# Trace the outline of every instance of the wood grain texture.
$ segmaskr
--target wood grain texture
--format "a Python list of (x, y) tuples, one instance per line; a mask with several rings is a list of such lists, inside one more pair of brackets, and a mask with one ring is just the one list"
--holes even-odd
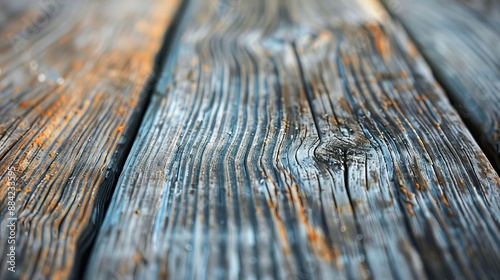
[(474, 12), (474, 17), (478, 18), (498, 31), (500, 28), (500, 0), (455, 0), (456, 4), (465, 5)]
[(485, 0), (468, 1), (456, 0), (426, 0), (420, 1), (402, 0), (396, 5), (390, 5), (391, 0), (386, 0), (387, 5), (393, 13), (396, 18), (400, 20), (413, 38), (431, 66), (441, 84), (446, 88), (454, 106), (469, 125), (482, 147), (488, 154), (496, 166), (497, 171), (500, 171), (500, 25), (500, 1), (496, 0), (491, 1)]
[(171, 53), (165, 71), (170, 73), (159, 84), (119, 182), (92, 255), (86, 275), (88, 279), (129, 278), (149, 279), (170, 277), (175, 279), (298, 278), (338, 279), (351, 278), (403, 279), (448, 278), (492, 278), (500, 273), (499, 242), (499, 195), (500, 179), (434, 80), (427, 66), (401, 28), (391, 22), (378, 2), (368, 0), (348, 1), (310, 0), (262, 1), (193, 1), (176, 51)]
[[(80, 1), (48, 0), (44, 1), (1, 1), (0, 24), (0, 160), (0, 262), (0, 279), (65, 279), (78, 270), (82, 255), (94, 237), (104, 215), (105, 202), (109, 197), (119, 169), (122, 165), (147, 103), (147, 82), (153, 70), (154, 57), (160, 48), (164, 33), (176, 9), (178, 1), (160, 1), (104, 0)], [(8, 225), (12, 218), (16, 218), (15, 245), (16, 254), (15, 273), (8, 271), (7, 254), (10, 250)], [(9, 190), (10, 177), (15, 185)], [(15, 206), (9, 209), (13, 201)]]

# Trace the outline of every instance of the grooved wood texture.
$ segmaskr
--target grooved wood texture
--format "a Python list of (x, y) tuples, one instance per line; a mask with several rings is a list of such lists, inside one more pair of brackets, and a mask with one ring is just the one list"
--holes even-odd
[(419, 48), (426, 57), (440, 81), (446, 88), (454, 106), (470, 125), (471, 130), (476, 134), (483, 149), (495, 163), (498, 172), (500, 170), (500, 32), (500, 0), (477, 0), (473, 1), (457, 0), (425, 0), (421, 1), (401, 0), (397, 5), (391, 4), (392, 0), (385, 0), (393, 15), (402, 22), (415, 40)]
[[(104, 208), (119, 167), (123, 162), (138, 124), (138, 120), (146, 105), (146, 82), (153, 69), (154, 58), (160, 47), (163, 36), (178, 1), (161, 1), (103, 0), (81, 1), (48, 0), (44, 1), (0, 1), (0, 132), (0, 279), (66, 279), (79, 268), (82, 255), (95, 235), (104, 215)], [(8, 244), (9, 231), (7, 225), (16, 218), (16, 274), (8, 271), (7, 254), (13, 244)], [(9, 209), (10, 201), (15, 201), (15, 208)], [(9, 190), (9, 179), (15, 186)]]
[(369, 0), (200, 1), (193, 0), (183, 23), (177, 48), (169, 54), (165, 76), (160, 82), (120, 179), (94, 249), (86, 275), (88, 279), (131, 278), (221, 279), (252, 278), (384, 279), (465, 278), (492, 278), (500, 273), (499, 242), (499, 178), (432, 76), (426, 64), (400, 27), (391, 22), (378, 2)]

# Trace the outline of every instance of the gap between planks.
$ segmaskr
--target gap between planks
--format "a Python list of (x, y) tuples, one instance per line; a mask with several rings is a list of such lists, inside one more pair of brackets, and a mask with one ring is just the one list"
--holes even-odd
[[(0, 237), (0, 252), (7, 252), (9, 246), (5, 224), (10, 216), (7, 206), (9, 169), (15, 168), (16, 208), (13, 215), (17, 218), (16, 241), (16, 274), (7, 270), (6, 254), (1, 254), (0, 279), (66, 279), (70, 277), (81, 277), (84, 254), (92, 241), (101, 222), (110, 196), (131, 145), (148, 102), (148, 93), (154, 88), (155, 82), (153, 63), (168, 25), (179, 2), (175, 1), (81, 1), (69, 1), (48, 1), (39, 6), (30, 6), (31, 1), (4, 2), (0, 4), (7, 15), (2, 20), (1, 37), (11, 38), (0, 45), (0, 67), (1, 71), (0, 98), (0, 172), (1, 187), (0, 220), (2, 227)], [(25, 20), (41, 13), (47, 17), (43, 26)], [(27, 34), (22, 32), (29, 28), (36, 28), (37, 32)]]

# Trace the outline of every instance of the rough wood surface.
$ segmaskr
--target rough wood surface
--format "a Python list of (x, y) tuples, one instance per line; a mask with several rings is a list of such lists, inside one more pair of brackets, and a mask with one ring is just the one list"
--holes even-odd
[[(101, 0), (83, 1), (48, 0), (44, 1), (0, 1), (0, 112), (0, 225), (0, 279), (18, 278), (23, 279), (64, 279), (79, 268), (82, 255), (92, 240), (104, 215), (104, 208), (119, 167), (124, 164), (124, 159), (147, 103), (146, 82), (153, 69), (154, 58), (160, 47), (164, 34), (178, 1), (147, 0), (143, 1), (121, 0)], [(15, 274), (8, 270), (10, 246), (16, 246)], [(13, 221), (16, 225), (14, 244), (9, 243), (10, 230), (7, 225)]]
[(457, 0), (400, 0), (397, 5), (391, 4), (394, 0), (385, 0), (393, 15), (400, 20), (411, 35), (433, 69), (439, 81), (446, 88), (454, 106), (469, 125), (482, 147), (496, 165), (497, 171), (500, 171), (500, 42), (500, 0), (477, 0), (473, 1)]
[(86, 272), (88, 279), (133, 278), (149, 279), (169, 277), (177, 279), (298, 278), (336, 279), (340, 278), (425, 279), (493, 278), (500, 273), (499, 207), (500, 179), (433, 78), (426, 64), (400, 27), (390, 21), (378, 2), (369, 0), (207, 1), (193, 0), (184, 21), (178, 47), (170, 53), (165, 71), (170, 73), (159, 84), (119, 182)]

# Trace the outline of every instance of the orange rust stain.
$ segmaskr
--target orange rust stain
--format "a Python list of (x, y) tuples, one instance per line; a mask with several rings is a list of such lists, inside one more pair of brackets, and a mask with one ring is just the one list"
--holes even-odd
[(124, 125), (119, 125), (118, 127), (117, 125), (116, 131), (119, 133), (123, 132), (124, 128)]
[(206, 64), (203, 64), (202, 67), (202, 71), (206, 72), (210, 71), (211, 67)]
[(44, 142), (40, 138), (36, 138), (35, 140), (34, 138), (33, 144), (35, 144), (39, 146), (42, 146)]
[(301, 222), (306, 228), (307, 234), (314, 253), (319, 257), (324, 260), (329, 262), (337, 260), (340, 255), (339, 250), (332, 249), (325, 237), (314, 228), (314, 226), (310, 225), (308, 221), (306, 216), (304, 207), (300, 199), (298, 191), (298, 187), (295, 183), (291, 188), (291, 196), (295, 206), (297, 207), (297, 213)]
[(322, 235), (316, 232), (313, 227), (309, 226), (307, 228), (307, 232), (309, 240), (313, 248), (313, 250), (317, 256), (326, 261), (333, 261), (340, 257), (340, 252), (337, 250), (331, 250), (329, 245), (325, 237)]
[(50, 268), (47, 266), (46, 266), (42, 269), (42, 273), (46, 276), (48, 276), (50, 273)]
[[(489, 179), (489, 174), (495, 174), (496, 172), (485, 158), (482, 159), (484, 160), (479, 160), (477, 161), (481, 178), (485, 179)], [(500, 177), (496, 176), (495, 175), (496, 179), (497, 187), (499, 187), (500, 189)]]
[(400, 187), (400, 189), (404, 195), (405, 195), (407, 199), (412, 200), (414, 195), (409, 191), (405, 188), (404, 187)]
[(413, 210), (413, 205), (411, 203), (407, 202), (406, 201), (406, 206), (410, 215), (410, 216), (414, 216), (415, 214)]
[(426, 148), (423, 142), (419, 136), (417, 134), (417, 140), (421, 148), (425, 151), (426, 151)]
[(73, 70), (80, 70), (83, 66), (83, 65), (82, 61), (78, 60), (74, 60), (76, 61), (73, 61), (72, 66)]
[(441, 194), (440, 199), (441, 197), (441, 199), (445, 205), (445, 206), (449, 208), (450, 206), (449, 202), (448, 201), (444, 195), (445, 194)]
[(134, 257), (134, 261), (136, 264), (140, 262), (142, 258), (141, 254), (137, 252), (138, 253), (135, 253)]
[(29, 100), (25, 100), (21, 102), (20, 101), (19, 107), (22, 108), (26, 107), (30, 105), (31, 105), (32, 102)]
[(407, 48), (409, 55), (413, 57), (414, 58), (418, 57), (418, 52), (416, 48), (413, 44), (408, 41), (407, 42)]
[(66, 104), (64, 103), (63, 99), (59, 98), (51, 104), (50, 105), (49, 107), (42, 109), (41, 110), (41, 115), (46, 117), (49, 118), (55, 115), (60, 107)]
[(371, 23), (367, 25), (367, 26), (371, 33), (373, 34), (375, 42), (375, 46), (378, 52), (382, 57), (385, 61), (388, 59), (390, 55), (390, 51), (389, 40), (388, 40), (378, 24), (371, 24)]
[(288, 237), (284, 226), (282, 221), (277, 212), (276, 207), (272, 202), (268, 200), (267, 203), (271, 213), (274, 218), (276, 222), (277, 227), (279, 236), (280, 236), (280, 240), (283, 247), (282, 251), (284, 255), (289, 254), (290, 251)]

